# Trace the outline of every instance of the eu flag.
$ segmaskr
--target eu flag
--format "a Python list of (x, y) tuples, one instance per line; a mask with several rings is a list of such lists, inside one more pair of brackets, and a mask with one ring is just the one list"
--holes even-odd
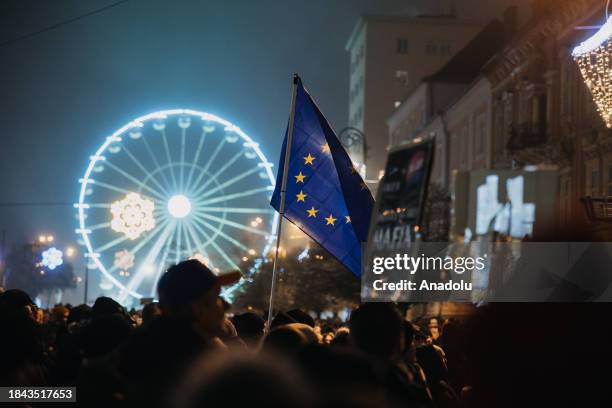
[[(370, 192), (339, 140), (327, 121), (303, 86), (301, 80), (297, 77), (294, 123), (286, 186), (284, 216), (324, 248), (357, 276), (361, 276), (361, 243), (367, 241), (367, 237), (371, 213), (374, 201)], [(276, 210), (280, 212), (280, 198), (287, 139), (286, 133), (282, 149), (275, 190), (270, 203)]]

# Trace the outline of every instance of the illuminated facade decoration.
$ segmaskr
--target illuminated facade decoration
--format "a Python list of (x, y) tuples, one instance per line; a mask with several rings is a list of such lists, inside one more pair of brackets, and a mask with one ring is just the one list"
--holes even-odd
[(586, 85), (590, 91), (596, 104), (598, 111), (608, 128), (612, 128), (612, 17), (610, 17), (602, 27), (592, 36), (578, 46), (573, 49), (572, 56), (578, 65)]
[(133, 254), (126, 249), (121, 250), (115, 253), (114, 261), (113, 265), (118, 269), (127, 270), (133, 267), (135, 258)]
[(155, 221), (153, 217), (154, 202), (142, 197), (136, 193), (130, 193), (123, 199), (112, 203), (111, 207), (111, 211), (113, 218), (111, 222), (111, 227), (114, 231), (125, 234), (129, 239), (133, 240), (138, 238), (145, 232), (152, 230), (155, 226)]
[(59, 266), (63, 264), (63, 252), (54, 247), (52, 247), (42, 252), (42, 258), (41, 262), (43, 266), (44, 266), (50, 270), (54, 270)]

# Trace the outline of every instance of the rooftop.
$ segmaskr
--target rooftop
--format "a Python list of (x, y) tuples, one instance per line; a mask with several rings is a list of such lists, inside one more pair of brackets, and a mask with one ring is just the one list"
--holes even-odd
[(479, 74), (482, 68), (503, 46), (505, 42), (505, 27), (503, 23), (495, 19), (489, 23), (463, 48), (458, 52), (439, 70), (435, 73), (423, 79), (423, 82), (440, 82), (463, 83), (471, 83)]
[(482, 24), (475, 21), (457, 18), (451, 15), (437, 15), (415, 16), (401, 16), (379, 15), (362, 15), (355, 24), (345, 46), (345, 50), (349, 51), (362, 28), (367, 22), (383, 22), (396, 24), (429, 25), (445, 25), (449, 26), (454, 25), (475, 26), (479, 26)]

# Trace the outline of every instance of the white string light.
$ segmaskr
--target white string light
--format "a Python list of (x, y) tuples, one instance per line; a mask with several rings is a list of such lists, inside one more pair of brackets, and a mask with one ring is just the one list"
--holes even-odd
[(594, 35), (583, 42), (573, 50), (572, 56), (578, 65), (586, 85), (590, 91), (596, 104), (597, 109), (608, 128), (612, 128), (612, 17), (607, 19), (605, 23)]

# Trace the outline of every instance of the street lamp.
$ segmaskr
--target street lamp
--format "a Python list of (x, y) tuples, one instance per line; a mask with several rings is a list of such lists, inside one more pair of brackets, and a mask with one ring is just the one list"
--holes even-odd
[(344, 128), (339, 132), (338, 137), (349, 156), (358, 169), (361, 176), (365, 178), (366, 162), (366, 157), (367, 147), (364, 133), (358, 129), (350, 126)]

